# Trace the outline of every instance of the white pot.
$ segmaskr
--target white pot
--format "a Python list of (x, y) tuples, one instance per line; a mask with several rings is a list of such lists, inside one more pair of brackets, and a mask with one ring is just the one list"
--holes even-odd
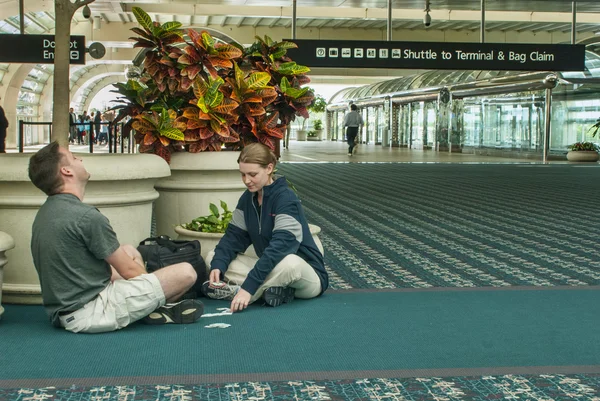
[(307, 130), (297, 130), (296, 133), (296, 139), (299, 141), (306, 141), (307, 139)]
[[(153, 188), (157, 178), (169, 176), (170, 172), (167, 163), (157, 155), (144, 154), (122, 155), (116, 154), (80, 154), (91, 177), (86, 189), (84, 202), (96, 206), (110, 221), (119, 241), (137, 246), (139, 242), (151, 234), (152, 203), (158, 196), (158, 192)], [(13, 237), (15, 242), (15, 249), (11, 253), (11, 262), (4, 270), (3, 297), (4, 303), (41, 303), (41, 293), (37, 273), (33, 264), (30, 247), (32, 223), (39, 208), (46, 200), (46, 196), (31, 183), (27, 174), (30, 154), (16, 154), (0, 155), (0, 229)]]
[(0, 319), (4, 311), (4, 309), (1, 304), (2, 300), (2, 293), (1, 293), (3, 282), (3, 275), (4, 267), (7, 263), (7, 259), (4, 253), (9, 250), (14, 248), (15, 244), (13, 238), (9, 235), (3, 232), (0, 232)]
[(229, 210), (234, 210), (240, 197), (246, 188), (241, 179), (237, 162), (240, 152), (221, 151), (223, 152), (204, 152), (196, 153), (180, 152), (172, 154), (170, 167), (171, 171), (170, 177), (159, 180), (154, 187), (161, 194), (155, 205), (156, 227), (157, 235), (167, 235), (176, 238), (175, 226), (189, 222), (196, 218), (210, 213), (209, 204), (213, 203), (220, 208), (220, 200), (226, 201)]
[(599, 156), (598, 152), (594, 151), (569, 151), (567, 154), (567, 160), (574, 162), (596, 162), (599, 160)]
[(179, 225), (173, 230), (178, 234), (177, 239), (182, 240), (198, 240), (201, 245), (201, 255), (205, 261), (209, 252), (215, 248), (224, 234), (220, 233), (207, 233), (189, 230), (186, 229)]
[[(207, 233), (188, 230), (180, 226), (176, 226), (175, 231), (178, 235), (177, 239), (188, 240), (198, 240), (201, 245), (201, 256), (205, 259), (209, 252), (215, 249), (216, 246), (224, 234), (219, 233)], [(324, 249), (318, 235), (321, 231), (320, 227), (315, 225), (309, 224), (309, 228), (315, 242), (322, 254), (324, 254)], [(257, 257), (254, 247), (251, 245), (244, 253), (247, 255)]]

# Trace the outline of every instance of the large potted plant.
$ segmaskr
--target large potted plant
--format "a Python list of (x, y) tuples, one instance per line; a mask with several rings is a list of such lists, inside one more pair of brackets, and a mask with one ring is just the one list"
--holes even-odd
[(127, 137), (132, 129), (140, 152), (157, 154), (170, 162), (172, 176), (160, 181), (155, 185), (161, 196), (156, 203), (157, 230), (159, 234), (174, 235), (174, 226), (182, 221), (190, 221), (210, 204), (222, 199), (233, 205), (244, 189), (237, 170), (237, 152), (248, 143), (260, 142), (275, 150), (287, 127), (297, 117), (309, 118), (308, 106), (313, 102), (314, 94), (306, 85), (310, 81), (306, 74), (310, 68), (298, 65), (286, 55), (288, 49), (296, 47), (295, 43), (274, 41), (267, 36), (259, 38), (249, 47), (217, 40), (207, 32), (198, 32), (192, 29), (181, 30), (181, 23), (175, 21), (162, 24), (152, 21), (148, 14), (134, 6), (132, 10), (139, 26), (131, 29), (137, 35), (134, 46), (145, 50), (139, 79), (116, 85), (116, 90), (122, 97), (115, 123), (129, 117), (123, 128), (123, 135)]
[[(298, 141), (315, 140), (322, 140), (322, 125), (322, 121), (317, 119), (313, 123), (313, 130), (307, 131), (306, 126), (307, 118), (302, 117), (300, 127), (296, 134), (296, 138)], [(320, 95), (316, 95), (313, 99), (311, 103), (307, 106), (307, 110), (311, 113), (323, 113), (326, 109), (327, 104), (325, 99)], [(314, 125), (318, 122), (321, 124), (320, 128), (318, 128)]]
[(592, 142), (577, 142), (568, 146), (567, 160), (574, 162), (596, 162), (599, 160), (598, 147)]
[(322, 139), (323, 141), (323, 126), (322, 121), (321, 119), (317, 119), (313, 121), (313, 128), (316, 134), (317, 140), (321, 141)]

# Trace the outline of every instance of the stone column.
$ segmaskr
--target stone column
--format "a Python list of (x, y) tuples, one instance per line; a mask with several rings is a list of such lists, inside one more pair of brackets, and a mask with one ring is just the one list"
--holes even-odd
[(9, 235), (5, 233), (0, 231), (0, 320), (4, 311), (4, 309), (1, 304), (2, 299), (2, 295), (1, 291), (3, 282), (3, 273), (4, 267), (7, 263), (7, 259), (5, 255), (6, 251), (14, 248), (15, 244), (13, 238)]
[[(151, 230), (152, 204), (160, 195), (153, 187), (157, 179), (170, 176), (169, 165), (159, 156), (144, 154), (128, 155), (108, 154), (79, 154), (87, 170), (91, 175), (83, 202), (96, 206), (110, 221), (120, 243), (136, 245), (142, 240), (150, 236)], [(34, 304), (41, 303), (41, 291), (37, 273), (33, 264), (30, 247), (32, 224), (39, 208), (46, 201), (46, 195), (34, 186), (28, 178), (28, 164), (31, 153), (9, 153), (0, 155), (0, 222), (0, 230), (8, 233), (15, 239), (15, 248), (11, 256), (11, 262), (5, 271), (3, 287), (3, 298), (5, 303), (17, 303)]]

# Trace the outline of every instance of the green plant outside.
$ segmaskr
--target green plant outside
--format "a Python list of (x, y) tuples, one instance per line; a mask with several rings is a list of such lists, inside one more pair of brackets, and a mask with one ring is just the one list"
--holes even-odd
[(570, 151), (597, 151), (598, 147), (592, 142), (577, 142), (573, 144), (572, 144), (567, 147)]
[(315, 130), (319, 130), (323, 129), (322, 120), (318, 119), (317, 119), (313, 121), (313, 127)]
[(594, 130), (592, 134), (592, 137), (596, 137), (596, 136), (600, 129), (600, 118), (598, 118), (595, 124), (590, 127), (589, 131), (590, 131)]

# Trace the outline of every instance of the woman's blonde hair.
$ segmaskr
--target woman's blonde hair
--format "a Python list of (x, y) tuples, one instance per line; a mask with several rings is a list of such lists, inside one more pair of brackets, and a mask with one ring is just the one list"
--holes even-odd
[(265, 169), (269, 164), (273, 163), (273, 171), (277, 163), (277, 159), (274, 153), (271, 149), (264, 145), (260, 143), (252, 143), (244, 147), (237, 161), (239, 163), (249, 163), (258, 164)]

